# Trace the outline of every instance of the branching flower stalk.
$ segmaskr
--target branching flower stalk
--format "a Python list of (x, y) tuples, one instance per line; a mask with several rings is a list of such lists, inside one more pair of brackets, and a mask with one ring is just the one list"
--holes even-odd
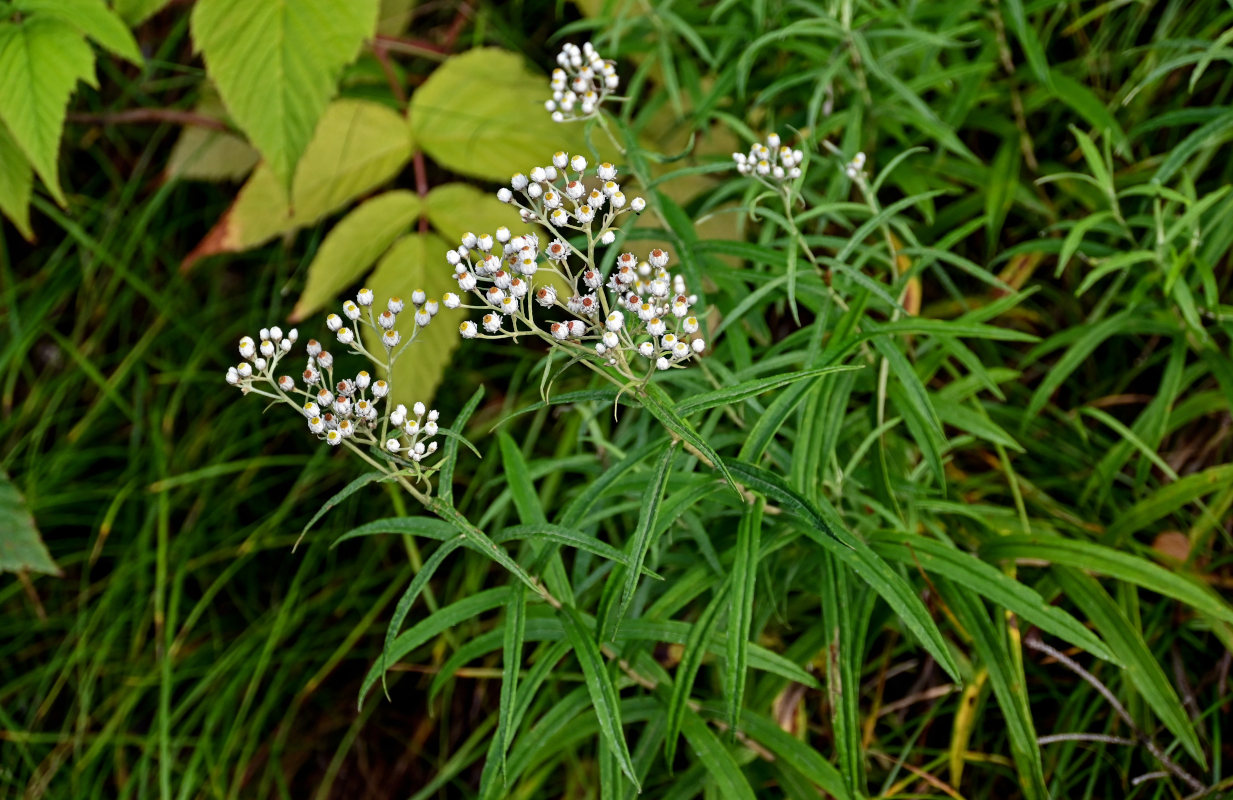
[(500, 339), (532, 334), (623, 388), (645, 386), (655, 371), (680, 367), (706, 350), (699, 319), (691, 311), (698, 298), (689, 292), (682, 276), (668, 273), (669, 253), (656, 247), (643, 259), (631, 252), (620, 253), (609, 275), (603, 275), (597, 250), (615, 243), (620, 217), (646, 209), (643, 197), (627, 198), (617, 182), (618, 168), (605, 162), (594, 169), (595, 185), (586, 185), (588, 162), (583, 156), (557, 152), (550, 163), (513, 176), (509, 187), (498, 190), (498, 199), (517, 208), (521, 221), (541, 227), (549, 239), (543, 247), (537, 233), (515, 236), (505, 226), (490, 234), (465, 233), (458, 247), (445, 254), (461, 293), (446, 293), (444, 306), (483, 312), (479, 323), (468, 319), (459, 326), (464, 339)]
[[(438, 451), (439, 413), (418, 402), (409, 411), (403, 404), (388, 406), (391, 384), (362, 369), (352, 377), (337, 375), (334, 356), (316, 339), (306, 343), (307, 359), (298, 379), (278, 371), (298, 340), (298, 330), (292, 329), (285, 336), (278, 326), (260, 329), (258, 340), (244, 336), (237, 346), (243, 361), (227, 370), (226, 381), (244, 393), (268, 397), (274, 404), (292, 407), (305, 421), (310, 434), (326, 444), (350, 449), (374, 468), (398, 479), (407, 491), (424, 505), (432, 494), (429, 480), (439, 467), (428, 460)], [(342, 305), (342, 315), (329, 314), (325, 324), (350, 354), (362, 356), (390, 376), (395, 363), (439, 311), (439, 304), (420, 291), (413, 293), (414, 327), (404, 342), (395, 325), (406, 304), (400, 297), (390, 297), (380, 315), (373, 311), (374, 293), (366, 288)], [(362, 341), (365, 329), (378, 338), (382, 347), (374, 354)]]

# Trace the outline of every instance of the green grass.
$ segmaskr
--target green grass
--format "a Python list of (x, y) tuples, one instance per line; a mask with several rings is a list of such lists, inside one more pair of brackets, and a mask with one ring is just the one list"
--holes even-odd
[[(560, 12), (571, 41), (588, 35), (621, 63), (628, 98), (612, 123), (621, 141), (642, 141), (626, 160), (644, 184), (657, 180), (657, 208), (630, 234), (631, 248), (667, 241), (677, 264), (717, 311), (708, 322), (714, 352), (663, 384), (666, 401), (619, 407), (610, 396), (539, 407), (542, 357), (535, 347), (461, 347), (435, 403), (448, 421), (482, 383), (484, 399), (465, 431), (483, 458), (460, 451), (454, 505), (489, 535), (545, 520), (642, 557), (655, 574), (631, 580), (624, 566), (534, 537), (503, 546), (557, 595), (572, 595), (577, 617), (528, 601), (501, 568), (460, 548), (441, 564), (403, 625), (403, 641), (441, 609), (462, 609), (454, 622), (409, 650), (356, 710), (364, 680), (379, 659), (397, 599), (438, 545), (409, 535), (368, 536), (329, 547), (342, 532), (369, 520), (421, 513), (388, 484), (369, 485), (292, 543), (323, 502), (361, 473), (361, 465), (304, 437), (301, 423), (264, 413), (221, 380), (235, 341), (287, 316), (327, 225), (289, 243), (203, 262), (187, 276), (178, 264), (219, 217), (235, 191), (157, 180), (176, 130), (171, 126), (70, 125), (63, 158), (69, 210), (36, 198), (36, 243), (27, 244), (9, 226), (0, 242), (0, 466), (15, 478), (65, 576), (0, 579), (0, 797), (818, 797), (815, 787), (877, 797), (1216, 798), (1229, 789), (1231, 413), (1228, 41), (1216, 42), (1233, 20), (1223, 4), (606, 4), (592, 20), (547, 3), (477, 10), (455, 47), (498, 43), (548, 65)], [(85, 93), (74, 108), (95, 111), (188, 105), (200, 73), (190, 63), (182, 8), (158, 16), (142, 34), (165, 59), (140, 78), (113, 65), (99, 94)], [(721, 169), (731, 150), (775, 129), (811, 131), (803, 207), (787, 208)], [(912, 626), (847, 565), (862, 541), (938, 624), (940, 646), (930, 654), (927, 628)], [(700, 449), (667, 451), (668, 429), (730, 462), (731, 475), (768, 499), (760, 516), (696, 457)], [(627, 758), (592, 710), (596, 687), (608, 679), (628, 743)], [(874, 194), (845, 180), (823, 137), (850, 156), (868, 152)], [(1074, 670), (1035, 643), (1062, 650), (1124, 705), (1131, 726)], [(507, 792), (497, 771), (498, 712), (521, 714), (504, 757)], [(1067, 624), (1077, 621), (1120, 665), (1065, 643)], [(565, 371), (553, 394), (606, 387), (579, 367)], [(444, 41), (455, 10), (432, 12), (414, 36)], [(1030, 588), (1049, 603), (1039, 620), (1005, 612)], [(1190, 555), (1180, 563), (1161, 552), (1159, 536), (1181, 533)], [(787, 375), (766, 391), (724, 399), (723, 389)], [(436, 62), (402, 54), (397, 68), (418, 77)], [(933, 556), (982, 559), (946, 573)], [(860, 369), (803, 377), (802, 372), (847, 363)], [(747, 644), (705, 633), (749, 631)]]

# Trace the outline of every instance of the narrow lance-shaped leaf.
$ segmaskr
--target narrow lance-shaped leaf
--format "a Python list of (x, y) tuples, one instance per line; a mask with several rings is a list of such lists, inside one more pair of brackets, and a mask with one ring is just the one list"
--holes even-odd
[(591, 633), (576, 610), (569, 606), (560, 608), (560, 616), (564, 629), (582, 669), (585, 681), (599, 724), (604, 743), (615, 755), (621, 769), (640, 791), (640, 786), (624, 735), (620, 714), (620, 699), (601, 653)]
[(426, 586), (436, 570), (453, 551), (463, 544), (463, 537), (456, 537), (441, 544), (425, 562), (400, 599), (387, 629), (382, 655), (382, 685), (388, 697), (388, 690), (385, 683), (385, 674), (388, 667), (388, 655), (392, 649), (400, 628), (415, 601)]
[(725, 682), (728, 724), (733, 731), (738, 729), (746, 682), (749, 638), (751, 631), (763, 512), (766, 500), (757, 496), (752, 502), (747, 503), (738, 526), (738, 534), (732, 570), (732, 587), (727, 628), (727, 658)]
[(655, 470), (643, 494), (636, 531), (629, 545), (628, 559), (631, 566), (627, 569), (617, 617), (618, 621), (624, 618), (632, 601), (651, 541), (660, 504), (676, 450), (674, 444), (666, 447), (657, 464)]

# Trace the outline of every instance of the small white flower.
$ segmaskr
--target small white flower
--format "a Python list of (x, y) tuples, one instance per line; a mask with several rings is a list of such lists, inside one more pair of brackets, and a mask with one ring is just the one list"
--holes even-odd
[(400, 449), (400, 444), (398, 440), (394, 438), (391, 438), (386, 441), (385, 446), (388, 451), (392, 453), (398, 453)]
[(636, 197), (629, 203), (632, 210), (638, 213), (645, 209), (646, 203), (645, 199), (641, 197)]
[(268, 363), (266, 359), (261, 357), (257, 357), (253, 363), (253, 367), (259, 372), (265, 371)]
[(484, 315), (482, 322), (484, 329), (490, 333), (496, 333), (501, 327), (502, 317), (497, 314), (489, 313)]
[(700, 338), (697, 338), (692, 341), (691, 345), (694, 352), (701, 354), (705, 349), (706, 345), (704, 340)]
[(366, 390), (369, 386), (371, 382), (371, 377), (367, 371), (360, 371), (355, 378), (355, 384), (359, 390)]
[(235, 367), (229, 367), (226, 374), (226, 382), (231, 385), (238, 385), (241, 380), (239, 373)]
[(325, 427), (324, 422), (320, 416), (315, 416), (307, 420), (309, 430), (314, 434), (321, 434), (324, 430)]
[(475, 234), (471, 232), (465, 232), (460, 240), (463, 246), (470, 250), (476, 247), (477, 238)]
[(459, 307), (461, 303), (460, 297), (456, 294), (452, 292), (446, 292), (443, 296), (443, 304), (448, 309), (455, 309)]
[(253, 373), (253, 366), (245, 362), (238, 365), (236, 369), (240, 377), (246, 379), (251, 377)]
[(661, 249), (655, 248), (650, 252), (648, 260), (652, 267), (660, 268), (664, 267), (668, 262), (669, 258), (667, 253)]
[(328, 445), (335, 446), (341, 444), (343, 436), (337, 429), (326, 431), (325, 440)]
[(354, 335), (352, 329), (348, 328), (343, 328), (337, 332), (337, 338), (340, 344), (347, 345), (351, 344), (354, 340)]
[(459, 331), (461, 336), (466, 339), (474, 338), (478, 333), (478, 329), (474, 322), (468, 320), (461, 323), (459, 327)]
[(570, 161), (570, 167), (577, 172), (583, 172), (587, 166), (587, 160), (581, 155), (575, 155)]
[(401, 427), (406, 419), (407, 410), (404, 404), (398, 404), (389, 416), (389, 421), (392, 426), (397, 427)]
[(401, 336), (397, 330), (386, 330), (382, 336), (382, 341), (387, 349), (391, 349), (396, 346), (401, 340)]
[(562, 323), (555, 322), (550, 325), (550, 333), (555, 338), (561, 340), (568, 338), (569, 334), (569, 325)]
[(295, 387), (294, 379), (285, 375), (278, 378), (278, 387), (284, 391), (292, 391)]
[(586, 324), (580, 320), (571, 320), (568, 322), (569, 334), (575, 338), (580, 338), (586, 333)]
[(569, 162), (569, 155), (562, 151), (558, 151), (553, 155), (552, 162), (555, 167), (559, 169), (565, 168)]
[(649, 321), (646, 328), (648, 333), (654, 336), (662, 336), (666, 331), (666, 325), (660, 318), (656, 317)]
[(429, 421), (424, 424), (423, 432), (426, 437), (432, 437), (436, 435), (438, 431), (438, 424), (434, 421)]
[(475, 276), (469, 272), (464, 272), (457, 275), (457, 281), (461, 291), (467, 292), (473, 290), (477, 284), (477, 280)]
[(608, 330), (614, 332), (618, 331), (624, 326), (624, 316), (622, 312), (618, 311), (614, 311), (610, 313), (606, 319), (605, 324)]
[(259, 351), (261, 355), (268, 358), (273, 356), (275, 351), (274, 345), (270, 340), (266, 339), (259, 344)]
[(602, 340), (604, 345), (610, 348), (616, 348), (619, 343), (619, 336), (614, 332), (610, 330), (603, 333)]
[(416, 402), (413, 406), (413, 411), (417, 417), (422, 417), (426, 412), (426, 408), (423, 402)]
[(239, 352), (242, 357), (246, 359), (252, 358), (256, 352), (256, 348), (254, 340), (250, 336), (246, 336), (241, 339), (239, 345)]
[(303, 407), (303, 412), (307, 418), (320, 417), (320, 407), (315, 403), (309, 400)]
[(389, 386), (387, 382), (383, 380), (377, 380), (372, 385), (372, 391), (375, 397), (379, 398), (383, 398), (389, 393)]
[(549, 307), (555, 304), (557, 299), (557, 290), (553, 285), (549, 284), (539, 288), (536, 292), (535, 297), (537, 303), (544, 307)]
[(645, 341), (640, 344), (638, 348), (640, 354), (646, 358), (650, 358), (653, 356), (655, 349), (653, 343), (648, 341)]
[(696, 317), (691, 316), (684, 319), (682, 326), (685, 333), (692, 334), (699, 330), (699, 322)]
[(378, 316), (377, 321), (379, 326), (383, 329), (388, 331), (394, 327), (396, 320), (395, 314), (387, 310)]
[(513, 196), (511, 192), (508, 188), (502, 187), (497, 191), (497, 197), (501, 203), (508, 203), (512, 202)]
[(371, 306), (374, 301), (374, 294), (371, 289), (363, 288), (357, 294), (356, 302), (361, 306)]
[(344, 315), (349, 319), (353, 321), (358, 319), (361, 315), (361, 311), (358, 305), (351, 301), (344, 302), (343, 309)]
[(521, 173), (513, 175), (510, 182), (512, 188), (516, 191), (521, 191), (527, 188), (529, 178)]
[(615, 242), (616, 236), (615, 232), (611, 230), (607, 230), (600, 236), (600, 242), (605, 245), (610, 245)]
[(661, 356), (656, 360), (656, 365), (657, 369), (662, 370), (666, 370), (670, 368), (671, 364), (669, 360), (665, 356)]
[(393, 295), (387, 302), (387, 308), (389, 312), (396, 315), (402, 312), (405, 306), (405, 303), (402, 298)]

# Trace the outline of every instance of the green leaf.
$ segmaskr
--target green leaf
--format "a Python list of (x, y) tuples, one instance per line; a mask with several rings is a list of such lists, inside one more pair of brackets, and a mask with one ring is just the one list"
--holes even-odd
[(29, 207), (33, 183), (33, 169), (5, 124), (0, 121), (0, 209), (27, 240), (33, 240), (33, 233), (30, 222)]
[(322, 243), (308, 268), (304, 288), (291, 315), (291, 322), (302, 320), (336, 299), (342, 290), (357, 281), (396, 240), (405, 233), (421, 213), (422, 204), (418, 195), (411, 191), (396, 190), (384, 193), (366, 201), (353, 210), (333, 227)]
[(502, 680), (500, 690), (497, 737), (499, 744), (501, 773), (505, 773), (506, 755), (512, 743), (515, 727), (511, 724), (514, 720), (514, 707), (517, 694), (517, 682), (522, 660), (522, 652), (525, 635), (525, 614), (526, 610), (525, 587), (520, 583), (515, 583), (511, 586), (510, 599), (506, 606), (506, 617), (504, 626)]
[[(509, 587), (503, 586), (476, 593), (438, 610), (397, 637), (393, 644), (383, 650), (383, 656), (388, 658), (388, 663), (394, 663), (415, 649), (441, 633), (505, 603), (508, 597)], [(363, 680), (358, 697), (358, 707), (362, 708), (363, 700), (383, 674), (382, 662), (380, 659), (370, 667)]]
[(1126, 136), (1116, 118), (1094, 92), (1081, 83), (1058, 71), (1050, 70), (1053, 94), (1073, 110), (1098, 132), (1109, 134), (1115, 146), (1120, 149), (1126, 142)]
[[(170, 178), (207, 181), (236, 181), (244, 179), (258, 164), (261, 154), (239, 135), (230, 132), (215, 130), (200, 125), (188, 125), (183, 128), (168, 158), (165, 174)], [(207, 83), (202, 86), (203, 95), (194, 110), (196, 114), (218, 120), (226, 120), (226, 111), (212, 86)]]
[(621, 769), (640, 791), (640, 786), (624, 735), (620, 715), (620, 699), (605, 662), (593, 637), (577, 611), (569, 606), (562, 606), (559, 613), (565, 632), (582, 669), (585, 681), (599, 724), (603, 740), (616, 757)]
[(628, 563), (632, 566), (627, 569), (617, 617), (618, 621), (624, 618), (633, 599), (651, 541), (660, 504), (676, 450), (674, 445), (665, 448), (656, 466), (654, 473), (646, 485), (639, 508), (639, 516), (637, 526), (628, 546)]
[(434, 70), (412, 97), (408, 119), (420, 147), (437, 162), (456, 173), (506, 183), (515, 172), (526, 172), (534, 166), (547, 163), (553, 152), (585, 150), (578, 127), (554, 123), (542, 105), (551, 96), (547, 77), (528, 70), (521, 56), (494, 48), (478, 48), (452, 57)]
[(1097, 544), (1051, 536), (1007, 535), (982, 545), (981, 556), (989, 560), (1028, 559), (1034, 562), (1043, 561), (1107, 575), (1172, 598), (1214, 618), (1233, 625), (1233, 609), (1212, 591), (1188, 577), (1174, 573), (1140, 557)]
[(387, 479), (386, 473), (374, 470), (363, 474), (351, 481), (341, 490), (326, 500), (305, 525), (295, 543), (296, 548), (307, 533), (325, 514), (344, 500), (369, 484)]
[(364, 41), (374, 33), (378, 0), (295, 0), (199, 0), (192, 10), (191, 29), (196, 49), (202, 53), (209, 73), (236, 122), (263, 155), (279, 185), (288, 186), (324, 112), (344, 67), (356, 58)]
[(695, 430), (691, 424), (680, 415), (665, 392), (655, 384), (648, 384), (641, 398), (644, 407), (676, 438), (682, 441), (695, 452), (708, 460), (712, 468), (718, 469), (735, 491), (736, 486), (726, 465), (711, 445)]
[(761, 546), (761, 529), (765, 499), (758, 497), (752, 502), (745, 505), (739, 526), (732, 571), (730, 602), (727, 625), (727, 653), (724, 692), (727, 703), (727, 722), (734, 732), (739, 725), (741, 710), (743, 705), (748, 663), (749, 639), (751, 635), (757, 571)]
[(0, 571), (16, 572), (26, 570), (59, 576), (61, 571), (52, 559), (36, 528), (34, 519), (28, 510), (20, 493), (4, 471), (0, 469)]
[(1144, 641), (1142, 634), (1095, 579), (1075, 569), (1055, 566), (1053, 574), (1067, 598), (1081, 608), (1108, 642), (1122, 666), (1122, 672), (1169, 730), (1182, 744), (1190, 755), (1206, 769), (1206, 763), (1196, 731), (1176, 692)]
[(1154, 522), (1190, 503), (1210, 493), (1227, 488), (1233, 483), (1233, 464), (1224, 464), (1185, 476), (1162, 487), (1148, 497), (1140, 501), (1121, 514), (1107, 529), (1106, 534), (1112, 542), (1120, 542)]
[(18, 11), (38, 17), (56, 18), (74, 27), (112, 53), (138, 66), (144, 63), (136, 40), (117, 14), (107, 7), (102, 0), (13, 0), (13, 7)]
[(1045, 800), (1050, 796), (1044, 779), (1042, 761), (1029, 705), (1020, 659), (1012, 657), (1005, 634), (991, 619), (982, 601), (966, 588), (939, 578), (938, 585), (959, 621), (969, 633), (975, 650), (988, 672), (990, 682), (1002, 713), (1010, 743), (1011, 751), (1025, 796), (1031, 800)]
[(350, 530), (337, 538), (331, 545), (331, 549), (344, 541), (373, 535), (396, 534), (417, 536), (442, 541), (450, 538), (456, 534), (456, 528), (447, 522), (429, 517), (392, 517), (364, 524)]
[(895, 532), (880, 532), (872, 537), (870, 545), (879, 555), (906, 565), (942, 575), (1013, 612), (1029, 623), (1106, 661), (1117, 660), (1108, 648), (1081, 623), (1063, 609), (1048, 604), (1036, 591), (985, 562), (946, 543), (912, 534)]
[(747, 735), (794, 768), (824, 791), (840, 800), (847, 800), (851, 797), (837, 769), (823, 758), (814, 748), (790, 735), (775, 723), (753, 712), (747, 710), (742, 713), (742, 728)]
[(326, 110), (296, 170), (289, 201), (287, 193), (267, 163), (259, 166), (241, 189), (235, 203), (183, 263), (186, 270), (203, 257), (219, 253), (243, 251), (315, 223), (394, 177), (409, 160), (412, 150), (411, 136), (401, 116), (379, 103), (346, 99), (332, 103)]
[[(446, 504), (452, 504), (453, 498), (453, 477), (457, 461), (458, 450), (460, 439), (455, 437), (449, 437), (445, 442), (438, 475), (438, 497)], [(453, 424), (457, 430), (462, 431), (479, 404), (484, 394), (484, 387), (481, 383), (454, 419)]]
[(136, 26), (169, 4), (171, 0), (113, 0), (113, 5), (116, 11), (126, 23), (132, 26)]
[(1035, 26), (1028, 22), (1022, 0), (1005, 0), (1004, 12), (1010, 29), (1018, 40), (1031, 69), (1037, 80), (1047, 88), (1052, 89), (1052, 74), (1043, 47), (1037, 35)]
[(387, 629), (382, 652), (381, 673), (383, 688), (385, 684), (385, 675), (389, 663), (388, 659), (402, 624), (415, 601), (422, 592), (437, 569), (452, 552), (463, 544), (465, 540), (463, 536), (457, 536), (442, 543), (423, 564), (399, 600)]
[(833, 553), (883, 598), (918, 640), (954, 679), (959, 680), (959, 669), (950, 653), (946, 642), (924, 605), (911, 586), (862, 540), (847, 530), (833, 508), (818, 508), (789, 486), (782, 478), (759, 467), (740, 461), (731, 461), (728, 465), (732, 474), (748, 488), (761, 493), (774, 500), (786, 511), (797, 516), (806, 523), (805, 530), (811, 539)]
[(1018, 134), (1005, 138), (989, 168), (987, 178), (985, 200), (985, 224), (990, 252), (995, 252), (1003, 224), (1014, 202), (1015, 194), (1019, 187), (1019, 178), (1021, 162)]
[[(563, 526), (544, 523), (536, 523), (509, 527), (492, 536), (492, 540), (498, 544), (519, 539), (544, 540), (593, 553), (628, 567), (631, 563), (627, 554), (596, 538)], [(641, 573), (658, 580), (664, 579), (653, 571), (643, 567)]]
[(711, 600), (691, 627), (676, 671), (666, 715), (667, 725), (664, 744), (666, 762), (670, 767), (674, 760), (678, 739), (684, 717), (688, 710), (688, 705), (695, 680), (712, 638), (722, 609), (727, 601), (728, 590), (731, 585), (730, 579), (726, 579), (716, 588)]
[(724, 405), (734, 404), (775, 389), (828, 374), (862, 369), (864, 365), (837, 365), (815, 369), (795, 371), (769, 377), (746, 381), (736, 385), (687, 397), (677, 404), (677, 411), (684, 416)]
[(720, 796), (728, 800), (756, 800), (756, 795), (735, 759), (700, 717), (694, 711), (686, 710), (682, 720), (682, 733), (702, 764), (706, 767), (709, 778), (715, 782)]
[(16, 23), (0, 23), (0, 119), (58, 203), (63, 206), (66, 201), (60, 186), (58, 170), (58, 152), (69, 98), (79, 79), (95, 87), (93, 52), (83, 37), (70, 25), (57, 19), (39, 15)]
[[(409, 308), (399, 316), (394, 328), (400, 332), (403, 344), (393, 351), (399, 355), (388, 378), (390, 385), (389, 404), (403, 403), (410, 408), (416, 401), (430, 404), (460, 342), (458, 327), (467, 314), (463, 309), (448, 310), (442, 305), (438, 313), (424, 329), (416, 326), (410, 303), (412, 292), (418, 289), (426, 292), (429, 299), (440, 300), (444, 293), (456, 288), (450, 270), (439, 262), (438, 255), (447, 247), (436, 235), (412, 233), (404, 237), (392, 246), (366, 281), (380, 303), (393, 296), (404, 298)], [(379, 336), (366, 327), (362, 332), (366, 347), (372, 352), (385, 353)], [(406, 345), (414, 334), (415, 341)]]

